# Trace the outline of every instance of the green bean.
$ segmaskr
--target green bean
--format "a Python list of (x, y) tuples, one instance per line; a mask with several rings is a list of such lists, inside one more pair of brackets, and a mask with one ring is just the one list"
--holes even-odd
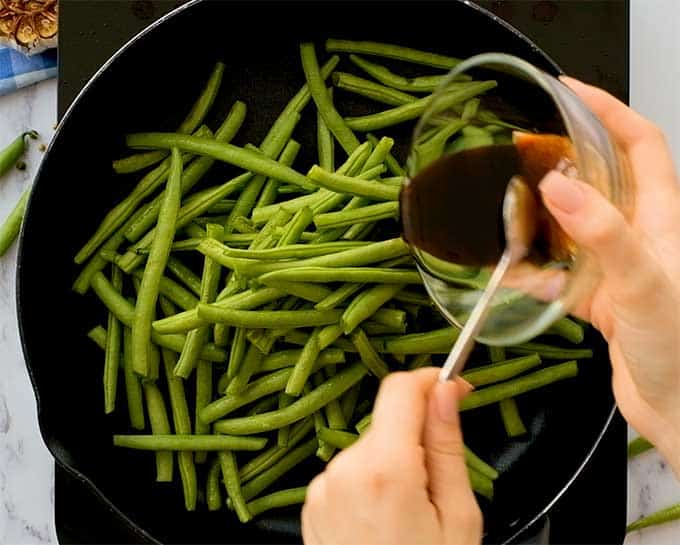
[(463, 111), (461, 115), (461, 119), (466, 122), (471, 120), (476, 117), (480, 106), (481, 101), (477, 98), (474, 98), (467, 101), (464, 105)]
[(14, 167), (26, 150), (26, 136), (34, 139), (38, 139), (38, 133), (35, 131), (26, 131), (14, 139), (10, 144), (0, 151), (0, 176), (2, 176)]
[(320, 331), (319, 336), (319, 343), (322, 350), (328, 347), (340, 337), (343, 335), (343, 329), (342, 324), (338, 323), (336, 324), (332, 324), (325, 327)]
[[(327, 421), (324, 412), (320, 411), (317, 411), (312, 415), (312, 419), (318, 445), (316, 452), (316, 456), (323, 461), (326, 462), (330, 461), (336, 450), (333, 446), (323, 441), (319, 437), (319, 431), (327, 426)], [(313, 390), (308, 382), (304, 387), (304, 394), (307, 395)], [(317, 375), (314, 375), (315, 380)], [(315, 381), (315, 386), (317, 385)]]
[(87, 335), (96, 345), (103, 350), (106, 350), (107, 334), (107, 330), (101, 326), (96, 326), (90, 330)]
[(302, 351), (298, 360), (293, 368), (292, 372), (285, 389), (286, 394), (297, 397), (301, 395), (303, 388), (309, 377), (320, 352), (319, 337), (320, 328), (316, 327), (310, 336)]
[(237, 435), (247, 435), (253, 433), (270, 431), (292, 423), (312, 414), (332, 400), (340, 396), (362, 378), (366, 373), (365, 367), (360, 364), (353, 364), (330, 379), (307, 395), (303, 397), (284, 409), (247, 418), (234, 418), (215, 422), (214, 429), (219, 433), (229, 433)]
[[(335, 171), (334, 143), (332, 134), (325, 122), (321, 113), (317, 109), (317, 151), (319, 164), (325, 169), (329, 171)], [(332, 99), (332, 91), (330, 88), (328, 91), (330, 99)]]
[(430, 93), (434, 91), (444, 82), (447, 77), (445, 74), (438, 75), (422, 76), (410, 78), (405, 77), (395, 74), (385, 67), (371, 62), (356, 55), (349, 55), (351, 62), (368, 74), (386, 86), (403, 91), (414, 92), (418, 93), (425, 92)]
[(246, 500), (250, 500), (256, 496), (279, 479), (297, 465), (314, 454), (317, 447), (317, 439), (313, 438), (302, 444), (289, 452), (282, 458), (274, 464), (247, 482), (242, 488), (243, 495)]
[(467, 121), (449, 118), (446, 125), (442, 129), (438, 130), (431, 137), (415, 146), (413, 150), (414, 152), (413, 156), (416, 162), (414, 168), (420, 170), (445, 154), (445, 147), (448, 140), (467, 125)]
[(220, 482), (221, 468), (219, 459), (215, 458), (211, 463), (207, 478), (206, 491), (206, 501), (209, 511), (216, 511), (220, 510), (223, 504)]
[[(113, 412), (115, 408), (119, 370), (121, 366), (122, 329), (122, 325), (113, 313), (109, 312), (107, 326), (107, 331), (105, 349), (105, 361), (103, 381), (104, 391), (105, 413), (109, 414)], [(122, 271), (117, 267), (113, 266), (112, 275), (112, 288), (119, 292), (122, 290), (123, 280)]]
[(404, 284), (380, 284), (365, 290), (353, 299), (349, 306), (344, 311), (340, 319), (344, 333), (348, 334), (354, 330), (360, 323), (369, 318), (383, 305), (404, 287)]
[(346, 424), (348, 424), (352, 421), (360, 393), (361, 393), (361, 383), (357, 383), (341, 398), (340, 403), (341, 408), (344, 418)]
[[(288, 443), (292, 426), (285, 426), (278, 429), (277, 432), (277, 445), (280, 447), (286, 447)], [(278, 410), (285, 408), (293, 402), (295, 398), (286, 394), (287, 393), (282, 393), (279, 395), (278, 406)]]
[[(208, 434), (210, 431), (210, 426), (206, 424), (199, 418), (199, 414), (202, 409), (210, 403), (212, 397), (213, 383), (213, 365), (209, 362), (199, 360), (197, 363), (195, 407), (195, 426), (194, 431), (196, 435)], [(198, 463), (204, 463), (207, 457), (204, 452), (197, 452), (194, 460)]]
[[(153, 435), (163, 435), (167, 436), (171, 433), (170, 426), (164, 401), (161, 393), (155, 383), (147, 381), (143, 385), (151, 428)], [(173, 475), (173, 455), (171, 451), (157, 450), (156, 455), (157, 482), (171, 482)]]
[(566, 317), (564, 317), (556, 322), (551, 326), (548, 329), (546, 333), (558, 335), (563, 338), (575, 344), (578, 344), (582, 342), (584, 338), (584, 328), (578, 323)]
[(396, 295), (394, 299), (401, 302), (406, 303), (427, 307), (431, 307), (433, 303), (429, 296), (411, 291), (403, 290)]
[(279, 203), (272, 204), (254, 209), (250, 219), (256, 224), (261, 224), (267, 221), (275, 215), (278, 211), (284, 210), (290, 213), (294, 213), (298, 210), (306, 206), (313, 207), (314, 204), (325, 198), (324, 194), (319, 191)]
[(396, 45), (369, 41), (354, 41), (348, 40), (328, 39), (326, 42), (326, 50), (330, 52), (338, 52), (355, 53), (379, 56), (433, 67), (437, 68), (450, 69), (459, 64), (460, 60), (455, 58), (410, 48)]
[(189, 134), (202, 122), (208, 111), (214, 102), (219, 90), (224, 72), (225, 66), (222, 62), (217, 62), (203, 91), (176, 132)]
[[(162, 349), (162, 356), (169, 395), (175, 433), (181, 435), (190, 435), (192, 431), (191, 420), (185, 392), (183, 380), (175, 376), (173, 371), (177, 361), (176, 354), (166, 349)], [(197, 499), (197, 480), (193, 452), (178, 452), (178, 465), (182, 483), (185, 507), (189, 511), (195, 511)], [(163, 299), (161, 297), (161, 307), (167, 307)]]
[(375, 376), (379, 379), (385, 378), (390, 371), (388, 366), (380, 357), (371, 344), (365, 333), (361, 328), (357, 328), (351, 335), (351, 340), (360, 355), (361, 361), (366, 368)]
[[(185, 344), (178, 363), (175, 369), (175, 374), (183, 378), (188, 378), (192, 371), (196, 366), (202, 349), (208, 340), (209, 334), (209, 329), (206, 325), (190, 331), (187, 336), (187, 340)], [(216, 262), (207, 256), (204, 261), (203, 276), (201, 281), (200, 300), (203, 303), (211, 303), (216, 299), (218, 285), (220, 278), (220, 265)], [(207, 225), (207, 234), (209, 238), (219, 238), (222, 231), (222, 226), (212, 225)], [(210, 392), (212, 388), (207, 390)]]
[(267, 442), (266, 438), (251, 436), (247, 437), (223, 435), (113, 435), (114, 446), (142, 450), (201, 451), (216, 451), (231, 450), (254, 451), (261, 450)]
[[(241, 328), (236, 328), (234, 331), (234, 335), (231, 346), (226, 375), (229, 382), (235, 378), (239, 371), (246, 352), (246, 330)], [(227, 388), (218, 387), (218, 391), (223, 392)]]
[(572, 349), (557, 347), (549, 345), (530, 342), (507, 347), (507, 351), (520, 355), (527, 355), (535, 353), (547, 359), (588, 359), (593, 357), (593, 351), (590, 349)]
[(30, 189), (26, 189), (22, 194), (14, 208), (11, 211), (0, 227), (0, 257), (4, 256), (19, 235), (28, 200), (30, 193)]
[(322, 187), (336, 192), (379, 200), (394, 201), (398, 200), (399, 196), (399, 188), (377, 183), (372, 183), (368, 181), (360, 179), (328, 172), (315, 165), (308, 172), (307, 177)]
[(330, 428), (322, 428), (319, 433), (319, 438), (336, 448), (343, 449), (350, 447), (353, 444), (359, 439), (359, 435), (345, 431), (329, 429)]
[(290, 168), (251, 150), (207, 138), (174, 133), (150, 132), (127, 135), (126, 141), (128, 146), (134, 148), (158, 148), (165, 149), (175, 147), (185, 151), (212, 158), (239, 167), (257, 174), (275, 178), (281, 181), (297, 185), (306, 190), (314, 190), (316, 186), (312, 184), (302, 175)]
[(139, 378), (132, 367), (132, 357), (131, 335), (130, 331), (127, 327), (124, 331), (124, 347), (123, 351), (124, 365), (124, 374), (126, 390), (128, 413), (130, 424), (134, 429), (141, 430), (145, 428), (145, 421), (142, 388)]
[(225, 198), (212, 205), (207, 211), (213, 214), (223, 214), (228, 212), (232, 210), (234, 206), (236, 201), (233, 199), (227, 199)]
[[(252, 222), (243, 216), (237, 216), (232, 218), (231, 225), (233, 230), (242, 233), (254, 233), (254, 234), (259, 232)], [(197, 219), (194, 221), (198, 221), (198, 217)]]
[[(300, 357), (302, 350), (288, 349), (290, 350), (281, 350), (269, 355), (265, 357), (258, 371), (261, 372), (269, 372), (288, 367), (294, 366)], [(343, 363), (345, 362), (344, 351), (336, 348), (331, 348), (320, 351), (315, 361), (315, 367)]]
[[(412, 102), (378, 113), (357, 117), (349, 117), (344, 120), (350, 129), (364, 132), (381, 129), (415, 119), (421, 115), (430, 103), (430, 97), (425, 97)], [(437, 107), (442, 110), (451, 105), (466, 101), (493, 88), (498, 84), (494, 81), (482, 81), (461, 83), (461, 87), (448, 92), (440, 98)]]
[[(273, 395), (268, 397), (267, 397), (252, 405), (252, 407), (247, 411), (246, 415), (251, 416), (264, 413), (274, 409), (278, 406), (278, 395)], [(226, 390), (226, 383), (223, 389), (218, 389), (218, 391), (222, 391)]]
[(641, 518), (628, 525), (626, 528), (627, 533), (643, 529), (649, 527), (673, 521), (680, 519), (680, 503), (654, 513), (646, 517)]
[(305, 207), (297, 211), (286, 227), (283, 234), (275, 246), (279, 248), (294, 244), (300, 239), (302, 232), (312, 223), (313, 214), (310, 208)]
[(341, 227), (346, 227), (369, 222), (375, 222), (384, 219), (395, 218), (399, 217), (399, 202), (386, 202), (367, 206), (355, 210), (326, 213), (314, 216), (314, 222), (318, 229), (327, 229)]
[[(272, 204), (277, 199), (279, 187), (279, 180), (269, 177), (266, 182), (255, 206), (256, 209), (265, 206)], [(281, 153), (278, 159), (279, 163), (290, 167), (294, 163), (301, 146), (297, 141), (290, 139)], [(297, 190), (299, 190), (299, 186), (295, 186)]]
[[(168, 277), (161, 275), (158, 279), (158, 293), (166, 297), (181, 308), (186, 310), (195, 308), (199, 301), (194, 295), (182, 286)], [(133, 278), (142, 281), (144, 272), (135, 270), (132, 274)]]
[(384, 335), (388, 335), (405, 334), (406, 330), (406, 326), (405, 322), (402, 326), (396, 328), (372, 321), (362, 323), (362, 328), (367, 335), (371, 336)]
[(389, 337), (375, 340), (379, 345), (375, 348), (380, 352), (407, 354), (421, 354), (448, 353), (453, 345), (459, 333), (457, 329), (451, 327), (448, 327), (436, 330), (420, 333), (416, 333), (394, 337)]
[(253, 458), (247, 463), (242, 466), (240, 470), (240, 477), (242, 482), (250, 480), (271, 467), (284, 457), (291, 450), (301, 442), (309, 433), (313, 427), (313, 422), (311, 418), (307, 418), (291, 426), (291, 430), (287, 447), (282, 447), (275, 445), (264, 451)]
[[(275, 288), (265, 288), (257, 290), (248, 290), (225, 298), (213, 304), (226, 309), (233, 309), (246, 310), (258, 307), (281, 298), (285, 296), (285, 292)], [(211, 323), (198, 317), (198, 313), (196, 309), (192, 309), (172, 316), (155, 321), (152, 325), (154, 331), (160, 334), (179, 333), (192, 330)]]
[(233, 453), (229, 451), (224, 451), (218, 453), (223, 478), (228, 495), (231, 501), (231, 504), (236, 512), (240, 522), (245, 523), (249, 521), (252, 517), (247, 507), (242, 491), (240, 479), (235, 457)]
[(198, 309), (198, 317), (213, 323), (222, 323), (233, 326), (250, 328), (309, 327), (334, 323), (340, 318), (341, 311), (332, 310), (328, 311), (305, 310), (285, 311), (257, 311), (226, 309), (216, 304), (211, 305), (199, 304)]
[(354, 93), (391, 106), (399, 106), (417, 100), (417, 97), (402, 92), (373, 82), (356, 76), (352, 74), (340, 72), (333, 73), (333, 83), (335, 87)]
[(345, 151), (349, 154), (359, 145), (359, 141), (349, 128), (345, 124), (342, 118), (338, 113), (331, 100), (320, 72), (316, 55), (314, 44), (310, 43), (304, 43), (300, 45), (300, 56), (303, 69), (311, 95), (326, 125), (336, 138)]
[(136, 172), (158, 163), (167, 157), (168, 153), (165, 151), (150, 151), (152, 152), (139, 153), (112, 161), (112, 167), (117, 174), (124, 174)]
[(470, 449), (466, 446), (464, 446), (464, 452), (465, 462), (468, 467), (474, 469), (474, 470), (492, 480), (495, 480), (500, 476), (497, 470), (485, 462), (480, 458)]
[(251, 377), (258, 371), (263, 359), (263, 355), (254, 345), (249, 346), (246, 354), (242, 361), (237, 373), (227, 387), (226, 392), (229, 395), (237, 395), (242, 394), (247, 387)]
[[(404, 169), (400, 165), (396, 159), (388, 152), (385, 159), (385, 163), (389, 171), (395, 176), (403, 177), (407, 174)], [(375, 146), (379, 140), (373, 135), (369, 133), (366, 136), (367, 140)]]
[(200, 296), (201, 290), (201, 279), (197, 276), (177, 258), (171, 255), (168, 259), (166, 266), (167, 269), (175, 275), (175, 277), (182, 281), (188, 288), (198, 296)]
[[(195, 199), (181, 208), (177, 214), (176, 229), (180, 229), (189, 223), (197, 216), (207, 209), (211, 204), (219, 200), (225, 196), (239, 190), (247, 183), (251, 176), (251, 173), (245, 173), (230, 180), (224, 184), (206, 191), (200, 199)], [(120, 264), (124, 271), (129, 272), (136, 268), (144, 259), (142, 252), (150, 247), (155, 239), (157, 227), (151, 230), (128, 250)]]
[(370, 413), (366, 415), (355, 425), (355, 428), (360, 435), (365, 433), (370, 425), (372, 417)]
[(477, 387), (507, 380), (520, 374), (541, 364), (540, 356), (533, 354), (534, 355), (525, 356), (498, 362), (468, 370), (461, 375), (469, 383)]
[[(359, 283), (346, 283), (334, 291), (325, 298), (317, 303), (314, 308), (318, 310), (328, 310), (336, 307), (363, 287), (363, 284)], [(272, 276), (269, 276), (267, 281), (272, 281)], [(276, 273), (269, 273), (269, 275), (278, 274)]]
[(247, 502), (247, 508), (253, 517), (255, 517), (267, 511), (278, 508), (304, 503), (306, 495), (307, 487), (299, 487), (278, 491), (251, 501)]
[(633, 458), (655, 447), (649, 441), (642, 437), (638, 437), (630, 442), (628, 446), (627, 452), (628, 458)]
[(474, 391), (460, 403), (460, 410), (464, 411), (477, 408), (528, 392), (567, 378), (575, 377), (578, 373), (578, 367), (576, 361), (571, 361), (546, 368), (522, 377)]
[(489, 500), (492, 500), (494, 492), (493, 481), (475, 469), (467, 466), (468, 475), (472, 489), (476, 492)]
[[(502, 419), (506, 432), (509, 437), (515, 437), (523, 435), (527, 433), (526, 427), (522, 421), (518, 406), (514, 399), (510, 398), (499, 401), (499, 406)], [(488, 346), (489, 354), (492, 362), (499, 363), (506, 360), (506, 352), (504, 347)]]
[[(328, 422), (328, 427), (332, 429), (344, 429), (348, 426), (340, 402), (340, 398), (333, 399), (323, 408)], [(314, 374), (313, 380), (315, 386), (322, 384), (325, 378), (328, 379), (332, 378), (337, 373), (337, 369), (335, 365), (327, 366), (322, 372), (321, 370)], [(345, 398), (344, 394), (341, 398)], [(356, 385), (351, 388), (356, 388)]]
[(173, 147), (171, 169), (166, 190), (166, 195), (160, 210), (157, 229), (158, 233), (154, 240), (141, 283), (141, 287), (137, 299), (132, 327), (132, 362), (134, 370), (142, 376), (147, 376), (149, 372), (148, 352), (146, 348), (151, 336), (152, 313), (157, 301), (160, 278), (165, 267), (174, 235), (176, 218), (180, 205), (181, 160), (179, 151)]

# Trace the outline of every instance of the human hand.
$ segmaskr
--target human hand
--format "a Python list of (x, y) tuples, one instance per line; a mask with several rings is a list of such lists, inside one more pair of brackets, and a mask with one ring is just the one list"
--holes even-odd
[(466, 392), (463, 381), (437, 383), (438, 369), (428, 368), (410, 372), (393, 373), (383, 380), (374, 408), (370, 428), (357, 443), (334, 458), (323, 472), (310, 483), (302, 513), (302, 533), (306, 545), (371, 545), (376, 544), (403, 545), (428, 544), (469, 545), (481, 542), (482, 517), (468, 480), (458, 413), (458, 398)]
[(680, 476), (680, 192), (674, 166), (663, 133), (651, 123), (605, 92), (569, 78), (563, 79), (601, 120), (629, 160), (635, 185), (635, 210), (630, 222), (593, 187), (555, 172), (550, 173), (539, 185), (546, 206), (568, 235), (597, 262), (602, 272), (601, 281), (592, 295), (577, 308), (575, 313), (592, 322), (608, 340), (613, 372), (613, 389), (620, 410), (630, 424), (657, 447), (674, 468), (676, 475)]

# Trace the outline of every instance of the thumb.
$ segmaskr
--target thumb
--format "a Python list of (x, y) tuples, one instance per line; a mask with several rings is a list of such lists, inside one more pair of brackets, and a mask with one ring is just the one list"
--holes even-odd
[(598, 264), (606, 279), (607, 291), (615, 302), (626, 307), (639, 301), (650, 286), (646, 280), (652, 280), (656, 276), (649, 264), (650, 260), (645, 258), (643, 247), (620, 211), (595, 188), (583, 182), (569, 178), (556, 171), (551, 171), (541, 182), (539, 186), (545, 205), (566, 233), (581, 249), (592, 255)]
[(423, 439), (429, 483), (429, 489), (431, 500), (439, 512), (440, 521), (444, 527), (450, 515), (461, 511), (466, 502), (474, 501), (468, 478), (464, 457), (464, 449), (458, 410), (458, 400), (463, 388), (458, 382), (448, 381), (443, 383), (436, 382), (430, 392)]

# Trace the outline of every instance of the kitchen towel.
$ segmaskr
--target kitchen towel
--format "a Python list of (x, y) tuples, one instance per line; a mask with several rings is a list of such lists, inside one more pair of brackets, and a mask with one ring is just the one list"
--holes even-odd
[(39, 54), (27, 56), (13, 49), (0, 46), (0, 95), (4, 95), (26, 86), (57, 76), (57, 49), (51, 49)]

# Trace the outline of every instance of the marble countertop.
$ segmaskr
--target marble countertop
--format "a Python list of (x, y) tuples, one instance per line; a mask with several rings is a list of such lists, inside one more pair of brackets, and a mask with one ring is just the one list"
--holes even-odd
[[(54, 524), (53, 489), (54, 473), (53, 462), (38, 432), (34, 398), (22, 357), (16, 321), (15, 302), (16, 245), (0, 262), (0, 466), (0, 544), (57, 543)], [(674, 22), (680, 19), (680, 3), (675, 0), (631, 0), (631, 104), (666, 129), (676, 160), (680, 166), (680, 67), (680, 47)], [(51, 138), (56, 117), (56, 81), (49, 81), (0, 98), (0, 145), (8, 142), (20, 132), (30, 128), (38, 130), (44, 143)], [(628, 520), (633, 520), (674, 503), (680, 502), (680, 485), (656, 452), (649, 452), (634, 460), (629, 466), (629, 499)], [(4, 218), (32, 179), (38, 167), (41, 154), (37, 145), (31, 145), (25, 172), (15, 171), (0, 183), (0, 218)], [(680, 542), (680, 521), (630, 534), (625, 544), (646, 545), (669, 545)], [(657, 61), (659, 51), (663, 56), (662, 63)]]

